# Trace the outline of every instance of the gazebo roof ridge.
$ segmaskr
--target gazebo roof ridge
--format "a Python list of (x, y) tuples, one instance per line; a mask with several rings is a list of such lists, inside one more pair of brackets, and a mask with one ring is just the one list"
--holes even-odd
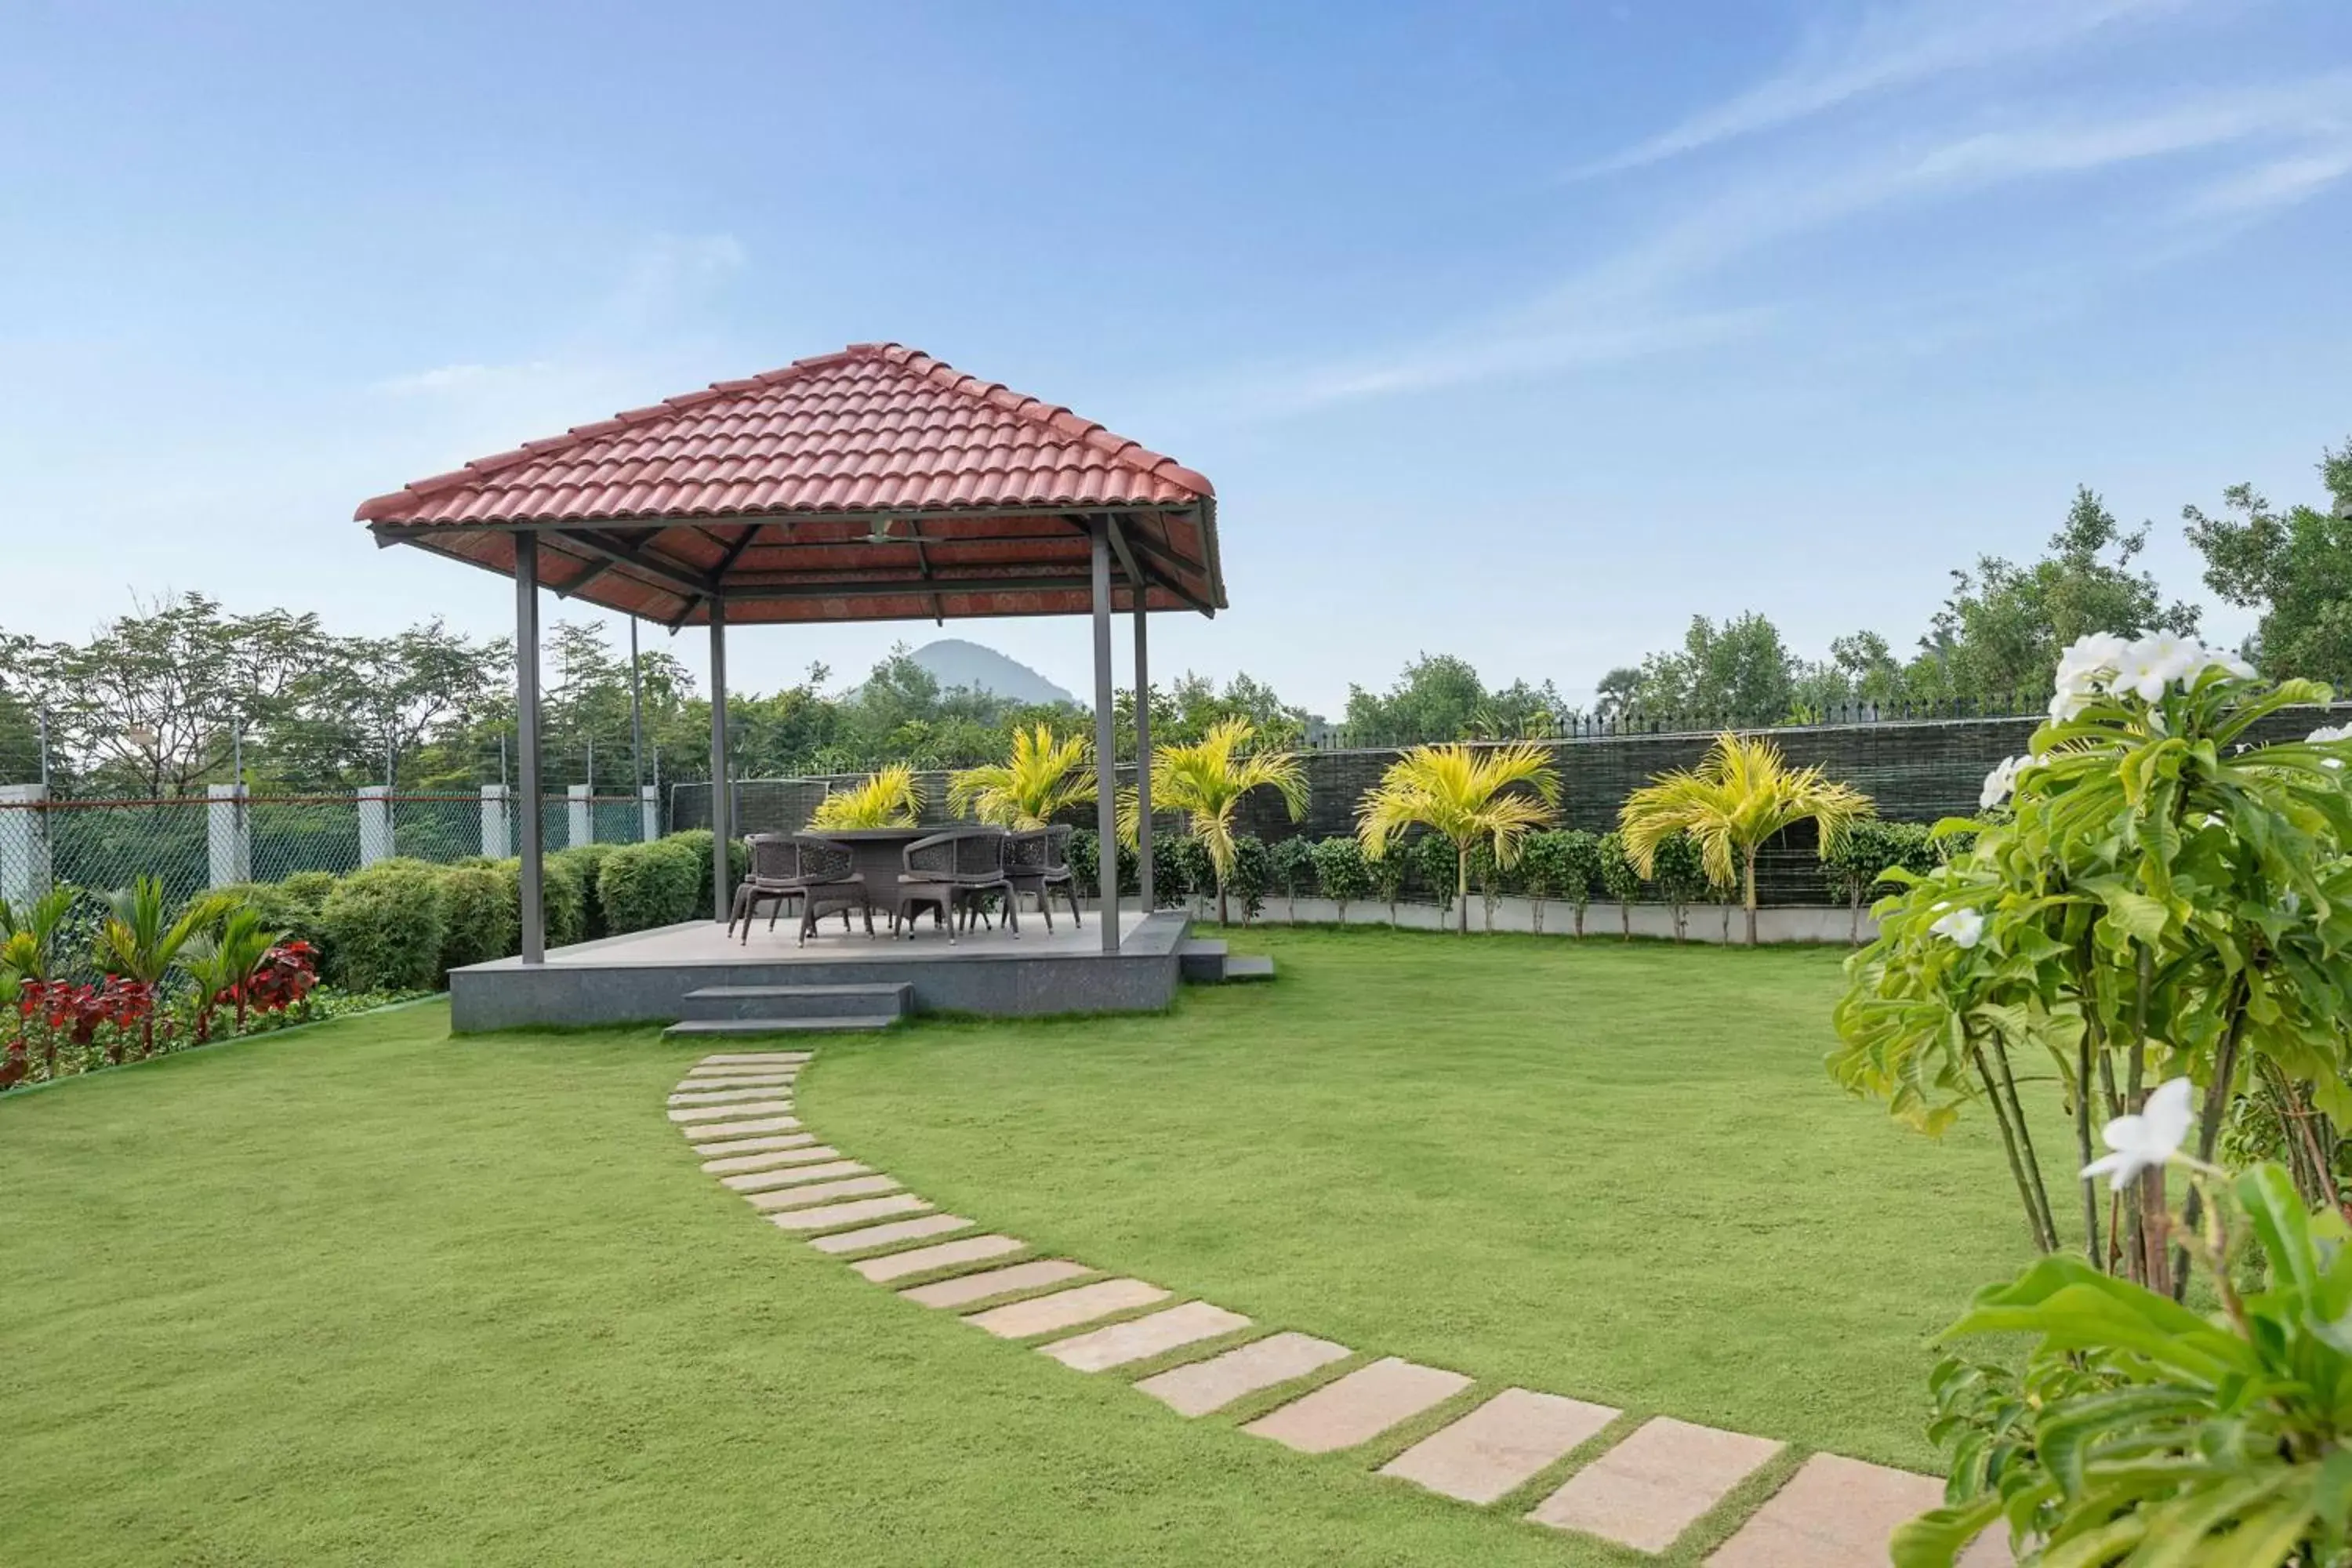
[[(769, 392), (861, 360), (880, 362), (906, 372), (923, 383), (1037, 427), (1055, 442), (1085, 447), (1106, 465), (1124, 469), (1170, 493), (1117, 498), (1125, 502), (1167, 505), (1214, 500), (1213, 485), (1201, 473), (1071, 410), (957, 369), (933, 355), (895, 342), (867, 342), (743, 377), (724, 380), (471, 461), (363, 501), (353, 514), (360, 522), (429, 521), (478, 526), (521, 521), (496, 510), (480, 517), (421, 516), (436, 510), (424, 503), (488, 482), (520, 466), (582, 451), (601, 441), (700, 410), (716, 402)], [(681, 509), (646, 515), (725, 518), (769, 510), (810, 515), (829, 511), (859, 512), (878, 509), (796, 503), (776, 508)], [(908, 512), (967, 510), (996, 505), (1037, 503), (1039, 497), (1009, 501), (968, 500), (887, 506), (877, 510)], [(636, 514), (625, 510), (551, 514), (574, 520), (629, 521)], [(1069, 504), (1081, 507), (1111, 504), (1112, 497), (1076, 497)], [(1000, 468), (992, 471), (1008, 478), (1012, 469)]]

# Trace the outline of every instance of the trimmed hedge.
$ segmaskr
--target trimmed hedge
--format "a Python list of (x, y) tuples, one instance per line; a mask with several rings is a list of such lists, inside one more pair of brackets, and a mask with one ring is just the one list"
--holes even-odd
[[(555, 851), (545, 857), (551, 878), (560, 864), (563, 874), (578, 887), (581, 896), (580, 935), (572, 940), (593, 940), (611, 934), (597, 890), (603, 867), (609, 858), (624, 847), (616, 845), (591, 844)], [(551, 933), (549, 945), (558, 945)]]
[(432, 989), (440, 979), (446, 921), (442, 888), (445, 869), (425, 862), (396, 858), (385, 860), (341, 879), (326, 900), (321, 916), (332, 958), (328, 978), (342, 988), (354, 991), (401, 991)]
[(608, 931), (614, 935), (692, 921), (709, 869), (704, 855), (675, 837), (616, 847), (604, 860), (596, 891)]
[(519, 863), (478, 860), (446, 867), (439, 872), (444, 922), (437, 983), (446, 984), (447, 971), (510, 955), (519, 948)]

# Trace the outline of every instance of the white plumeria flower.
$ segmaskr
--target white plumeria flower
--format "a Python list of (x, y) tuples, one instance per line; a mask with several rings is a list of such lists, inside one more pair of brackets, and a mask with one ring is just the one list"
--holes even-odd
[(1943, 915), (1929, 926), (1931, 933), (1947, 938), (1964, 950), (1974, 948), (1981, 940), (1985, 921), (1981, 913), (1972, 909), (1958, 909)]
[(2094, 700), (2094, 693), (2086, 689), (2069, 687), (2062, 684), (2049, 705), (2049, 716), (2053, 722), (2066, 722), (2078, 716)]
[(1980, 791), (1979, 810), (1990, 810), (2006, 800), (2012, 791), (2025, 759), (2011, 756), (2003, 759), (1987, 774)]
[(2158, 636), (2130, 644), (2108, 689), (2120, 694), (2127, 691), (2151, 705), (2160, 700), (2168, 686), (2186, 679), (2205, 663), (2202, 645), (2168, 636)]
[[(2324, 744), (2342, 742), (2352, 738), (2352, 723), (2347, 725), (2322, 727), (2311, 732), (2307, 737), (2308, 742)], [(2344, 765), (2343, 759), (2336, 757), (2322, 758), (2323, 767), (2340, 770)]]
[(2259, 678), (2258, 672), (2252, 663), (2237, 656), (2222, 654), (2212, 656), (2210, 667), (2221, 668), (2231, 678), (2241, 680), (2253, 680)]
[(2111, 1152), (2084, 1167), (2080, 1175), (2084, 1181), (2106, 1174), (2112, 1190), (2121, 1188), (2149, 1169), (2162, 1168), (2178, 1157), (2193, 1122), (2191, 1082), (2185, 1077), (2166, 1081), (2147, 1096), (2141, 1113), (2116, 1118), (2105, 1127), (2102, 1136)]
[(2130, 645), (2126, 639), (2108, 634), (2093, 634), (2078, 639), (2062, 653), (2058, 668), (2060, 686), (2084, 684), (2102, 670), (2113, 670), (2120, 665)]

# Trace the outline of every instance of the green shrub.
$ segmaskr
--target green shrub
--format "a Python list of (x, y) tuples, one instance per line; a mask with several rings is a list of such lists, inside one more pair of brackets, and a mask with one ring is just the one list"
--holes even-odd
[(573, 944), (585, 940), (588, 898), (581, 862), (563, 854), (546, 857), (542, 863), (542, 910), (545, 944), (550, 948)]
[(1643, 879), (1627, 856), (1622, 834), (1612, 832), (1597, 839), (1596, 849), (1601, 890), (1619, 904), (1622, 934), (1631, 939), (1631, 904), (1642, 889)]
[(308, 942), (319, 954), (322, 970), (330, 946), (323, 919), (324, 905), (338, 880), (331, 872), (302, 872), (278, 883), (252, 882), (229, 885), (220, 891), (239, 900), (255, 911), (265, 930), (283, 933), (284, 939)]
[(385, 860), (339, 879), (326, 900), (321, 916), (333, 966), (328, 973), (335, 984), (350, 990), (410, 991), (433, 988), (441, 972), (445, 921), (441, 869), (425, 862), (397, 858)]
[(1532, 901), (1533, 929), (1543, 931), (1545, 901), (1555, 898), (1572, 904), (1575, 934), (1583, 935), (1583, 917), (1598, 879), (1598, 850), (1595, 837), (1580, 830), (1551, 830), (1527, 835), (1517, 870), (1520, 885)]
[(1698, 841), (1686, 832), (1678, 831), (1660, 839), (1654, 851), (1652, 883), (1659, 896), (1669, 907), (1676, 942), (1685, 941), (1689, 906), (1706, 894), (1710, 885), (1703, 862), (1703, 852)]
[[(659, 842), (677, 845), (682, 851), (692, 856), (698, 865), (697, 895), (693, 909), (687, 918), (717, 919), (712, 892), (711, 873), (713, 861), (712, 837), (709, 829), (692, 829), (664, 837)], [(730, 875), (737, 885), (750, 873), (750, 847), (739, 837), (730, 844)]]
[(1391, 838), (1381, 854), (1365, 857), (1375, 891), (1390, 907), (1392, 925), (1398, 920), (1400, 904), (1405, 885), (1413, 867), (1411, 851), (1401, 842)]
[(1273, 884), (1275, 872), (1272, 851), (1263, 840), (1253, 836), (1242, 836), (1235, 839), (1233, 869), (1223, 889), (1230, 904), (1238, 904), (1243, 923), (1246, 925), (1263, 910), (1265, 894)]
[(439, 968), (443, 984), (449, 970), (512, 955), (519, 947), (519, 864), (509, 870), (507, 863), (475, 860), (441, 868), (439, 879), (443, 921)]
[(1272, 846), (1272, 886), (1279, 888), (1290, 904), (1289, 915), (1296, 919), (1295, 901), (1302, 893), (1312, 894), (1316, 887), (1315, 844), (1305, 837), (1294, 835)]
[(603, 866), (622, 846), (607, 844), (591, 844), (557, 850), (547, 857), (546, 863), (551, 868), (561, 862), (575, 875), (582, 892), (582, 934), (577, 940), (593, 940), (611, 934), (599, 897), (599, 880)]
[(1357, 839), (1350, 836), (1339, 836), (1318, 841), (1312, 846), (1316, 879), (1324, 895), (1336, 902), (1339, 920), (1344, 923), (1349, 904), (1373, 892), (1375, 885), (1372, 870)]
[(604, 858), (598, 881), (597, 903), (602, 908), (609, 932), (618, 934), (682, 922), (694, 918), (698, 895), (709, 872), (693, 847), (670, 837), (617, 848)]
[(1191, 835), (1171, 834), (1154, 837), (1153, 850), (1156, 901), (1164, 907), (1181, 907), (1192, 897), (1213, 895), (1214, 885), (1213, 870), (1204, 846)]
[(1461, 868), (1460, 857), (1454, 843), (1440, 833), (1424, 832), (1411, 844), (1406, 852), (1411, 868), (1423, 893), (1444, 912), (1454, 909)]

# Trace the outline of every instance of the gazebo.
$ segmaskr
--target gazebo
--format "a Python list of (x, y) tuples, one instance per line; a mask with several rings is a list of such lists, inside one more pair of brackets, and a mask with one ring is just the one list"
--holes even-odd
[[(714, 900), (722, 914), (730, 903), (726, 658), (730, 626), (1087, 614), (1093, 618), (1097, 820), (1103, 844), (1114, 839), (1112, 614), (1133, 612), (1138, 757), (1149, 757), (1147, 615), (1160, 610), (1213, 615), (1225, 605), (1212, 484), (1202, 475), (1081, 417), (896, 343), (863, 343), (741, 380), (724, 382), (473, 462), (364, 502), (356, 512), (383, 545), (411, 544), (514, 579), (520, 795), (535, 822), (540, 782), (539, 589), (709, 636)], [(541, 835), (520, 834), (521, 964), (545, 962)], [(1101, 950), (1118, 952), (1117, 856), (1101, 855)], [(1151, 909), (1149, 768), (1139, 768), (1144, 909)]]

